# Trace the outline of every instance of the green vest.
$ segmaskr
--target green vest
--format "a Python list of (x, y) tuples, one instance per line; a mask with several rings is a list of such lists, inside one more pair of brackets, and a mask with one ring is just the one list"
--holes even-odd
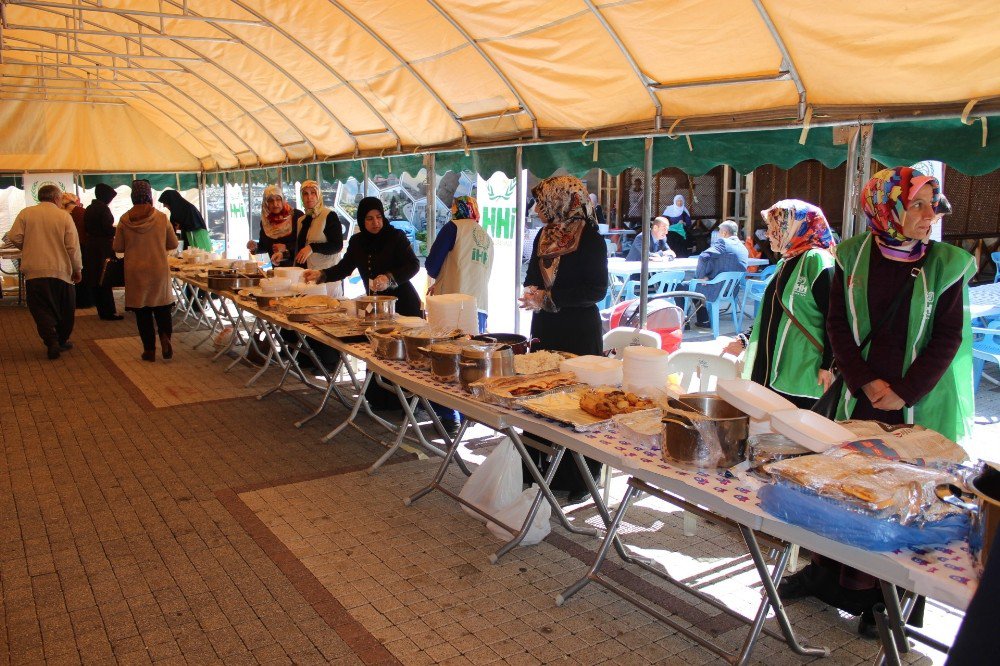
[[(971, 326), (967, 283), (975, 273), (975, 262), (972, 256), (960, 248), (944, 243), (934, 243), (929, 250), (921, 272), (915, 279), (909, 307), (909, 318), (903, 369), (904, 375), (917, 357), (927, 347), (933, 328), (937, 297), (961, 279), (963, 286), (963, 331), (961, 344), (952, 362), (934, 388), (914, 405), (903, 409), (904, 421), (934, 430), (958, 443), (970, 434), (974, 409), (972, 376)], [(870, 232), (848, 239), (837, 247), (836, 261), (845, 275), (846, 316), (857, 344), (866, 337), (871, 327), (867, 298), (869, 269), (873, 240)], [(838, 420), (850, 417), (857, 402), (846, 386), (837, 413)], [(862, 355), (867, 358), (867, 348)]]
[[(823, 393), (822, 387), (817, 384), (817, 377), (822, 361), (822, 354), (792, 322), (777, 304), (779, 319), (776, 338), (761, 345), (759, 337), (762, 328), (760, 318), (764, 308), (758, 307), (744, 365), (744, 377), (750, 379), (757, 353), (770, 354), (769, 367), (770, 387), (788, 395), (818, 399)], [(813, 284), (822, 273), (833, 266), (835, 260), (827, 250), (812, 249), (803, 254), (793, 269), (780, 297), (781, 301), (811, 335), (822, 344), (825, 337), (825, 314), (819, 310), (812, 294)], [(776, 280), (783, 272), (786, 262), (783, 258), (778, 264), (777, 271), (772, 279)]]

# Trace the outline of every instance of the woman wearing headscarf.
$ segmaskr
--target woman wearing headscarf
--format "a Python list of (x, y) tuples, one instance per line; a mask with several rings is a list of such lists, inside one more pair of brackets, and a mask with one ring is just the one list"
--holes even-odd
[[(81, 249), (83, 248), (86, 235), (84, 224), (84, 216), (85, 210), (81, 205), (78, 195), (68, 192), (62, 192), (61, 207), (71, 215), (79, 238)], [(84, 273), (80, 282), (75, 285), (76, 299), (75, 309), (85, 309), (94, 307), (94, 298), (92, 289), (87, 284), (86, 266), (84, 268)]]
[[(300, 193), (306, 212), (300, 224), (298, 247), (300, 248), (295, 255), (295, 264), (305, 265), (308, 269), (323, 270), (332, 267), (340, 261), (343, 245), (343, 229), (338, 215), (324, 204), (318, 181), (307, 180), (301, 184)], [(338, 287), (338, 295), (343, 293), (342, 282)]]
[(85, 238), (82, 242), (83, 266), (83, 283), (91, 290), (100, 319), (113, 321), (124, 319), (117, 313), (112, 288), (100, 286), (99, 281), (106, 260), (115, 257), (113, 242), (116, 232), (114, 224), (115, 220), (109, 206), (118, 193), (106, 183), (98, 183), (95, 187), (95, 198), (85, 211), (84, 218)]
[[(536, 236), (524, 283), (524, 291), (521, 302), (523, 308), (533, 311), (530, 336), (538, 339), (533, 349), (571, 352), (580, 355), (599, 355), (603, 353), (602, 324), (597, 304), (604, 299), (608, 289), (608, 278), (606, 246), (598, 231), (586, 188), (579, 179), (569, 176), (556, 176), (541, 181), (532, 190), (538, 216), (545, 225)], [(571, 502), (580, 499), (586, 495), (586, 487), (575, 464), (571, 460), (557, 470), (552, 485), (553, 489), (569, 491)], [(600, 464), (587, 460), (591, 473), (596, 475)]]
[(801, 408), (810, 408), (831, 383), (832, 350), (826, 334), (826, 322), (834, 264), (832, 231), (821, 209), (801, 200), (783, 200), (760, 212), (766, 223), (771, 249), (781, 257), (775, 274), (766, 287), (752, 327), (725, 349), (736, 356), (747, 348), (743, 376), (777, 392)]
[(254, 254), (265, 254), (270, 258), (273, 265), (277, 267), (289, 267), (294, 265), (298, 247), (299, 223), (303, 215), (302, 211), (292, 208), (279, 187), (275, 185), (269, 185), (264, 190), (262, 199), (261, 222), (260, 232), (257, 241), (251, 240), (247, 243), (248, 250)]
[(143, 347), (142, 361), (155, 361), (155, 343), (158, 332), (163, 360), (172, 359), (172, 331), (171, 312), (174, 302), (166, 253), (177, 248), (178, 240), (173, 228), (165, 215), (153, 207), (152, 192), (149, 182), (145, 180), (133, 181), (131, 196), (133, 207), (121, 217), (113, 243), (113, 251), (124, 253), (125, 293), (125, 308), (135, 313), (137, 327)]
[(191, 248), (195, 247), (208, 251), (212, 251), (212, 245), (203, 216), (196, 206), (189, 202), (177, 191), (168, 189), (161, 193), (158, 199), (170, 212), (170, 221), (174, 228), (182, 233), (186, 247)]
[(428, 295), (436, 295), (460, 293), (476, 297), (480, 333), (485, 332), (488, 308), (488, 286), (493, 260), (493, 242), (486, 230), (481, 226), (478, 205), (474, 197), (463, 196), (454, 198), (451, 210), (451, 219), (438, 232), (425, 260), (425, 269), (434, 282), (428, 290)]
[[(957, 442), (970, 435), (973, 412), (971, 341), (968, 284), (976, 269), (974, 257), (958, 247), (929, 240), (941, 195), (938, 180), (907, 167), (898, 167), (877, 172), (862, 191), (861, 206), (868, 220), (869, 232), (845, 240), (839, 247), (828, 328), (838, 369), (843, 373), (846, 388), (839, 405), (838, 418), (872, 419), (891, 424), (911, 423), (930, 428)], [(874, 334), (866, 350), (858, 345), (874, 327)], [(895, 300), (900, 304), (888, 320), (883, 320)], [(910, 294), (898, 302), (896, 296), (902, 291)]]
[(662, 216), (670, 220), (667, 232), (667, 243), (677, 256), (682, 258), (690, 256), (690, 244), (687, 237), (687, 232), (691, 224), (691, 217), (685, 203), (685, 197), (679, 194), (674, 197), (673, 203), (664, 209)]

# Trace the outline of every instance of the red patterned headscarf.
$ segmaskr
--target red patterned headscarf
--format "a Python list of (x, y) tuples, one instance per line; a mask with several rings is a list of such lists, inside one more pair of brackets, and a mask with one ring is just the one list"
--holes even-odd
[(768, 235), (779, 238), (781, 256), (787, 260), (811, 249), (833, 250), (835, 243), (831, 229), (822, 210), (815, 205), (796, 199), (789, 199), (778, 202), (760, 213), (768, 226)]
[(899, 261), (914, 261), (923, 256), (929, 246), (923, 241), (906, 237), (903, 232), (903, 219), (912, 197), (920, 188), (927, 184), (933, 186), (932, 204), (937, 205), (941, 196), (939, 180), (908, 167), (897, 167), (878, 171), (864, 187), (861, 194), (861, 206), (868, 220), (868, 224), (879, 249), (885, 257)]
[[(263, 233), (268, 237), (275, 240), (283, 238), (293, 233), (293, 210), (285, 198), (281, 189), (274, 185), (270, 185), (265, 188), (262, 198), (262, 207), (261, 216)], [(282, 200), (282, 210), (276, 214), (270, 213), (268, 209), (268, 201), (276, 198)]]
[(453, 220), (469, 219), (478, 221), (480, 217), (478, 205), (475, 197), (467, 196), (455, 197), (451, 208), (451, 216)]
[(535, 211), (545, 225), (539, 233), (538, 249), (539, 265), (546, 288), (551, 288), (557, 274), (561, 256), (577, 251), (585, 224), (596, 224), (596, 217), (585, 185), (577, 178), (570, 176), (556, 176), (542, 180), (531, 191), (536, 200)]

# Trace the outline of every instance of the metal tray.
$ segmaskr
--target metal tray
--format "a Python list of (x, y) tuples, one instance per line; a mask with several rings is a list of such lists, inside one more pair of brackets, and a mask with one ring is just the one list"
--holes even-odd
[(577, 397), (580, 392), (590, 387), (586, 385), (579, 384), (572, 386), (559, 387), (532, 397), (518, 399), (516, 403), (518, 407), (535, 414), (558, 421), (570, 426), (578, 432), (588, 432), (607, 428), (613, 423), (612, 418), (603, 419), (594, 416), (584, 411), (577, 406), (572, 408), (571, 403), (578, 403), (578, 398), (568, 396), (573, 393)]
[(473, 396), (480, 400), (512, 409), (518, 407), (518, 401), (570, 387), (578, 388), (584, 386), (574, 380), (573, 383), (555, 387), (532, 395), (526, 395), (512, 396), (502, 391), (503, 387), (527, 381), (533, 378), (543, 378), (550, 375), (563, 374), (555, 372), (547, 372), (534, 375), (520, 375), (486, 378), (470, 384), (468, 389)]

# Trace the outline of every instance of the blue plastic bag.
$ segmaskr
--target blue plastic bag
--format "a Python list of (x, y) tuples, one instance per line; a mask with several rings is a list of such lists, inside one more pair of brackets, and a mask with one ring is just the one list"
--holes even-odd
[(770, 514), (784, 521), (840, 542), (872, 551), (890, 551), (905, 547), (917, 547), (946, 544), (956, 540), (964, 540), (969, 536), (970, 518), (964, 513), (950, 514), (941, 520), (920, 525), (902, 525), (894, 519), (877, 518), (852, 510), (842, 503), (819, 496), (811, 491), (781, 483), (764, 486), (758, 493), (761, 507)]

